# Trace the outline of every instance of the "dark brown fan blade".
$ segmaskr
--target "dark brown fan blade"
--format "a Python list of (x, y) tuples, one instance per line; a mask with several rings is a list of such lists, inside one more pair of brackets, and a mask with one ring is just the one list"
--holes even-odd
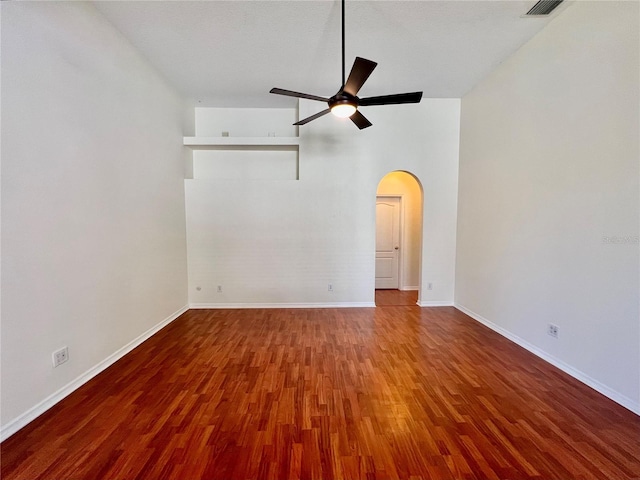
[(372, 123), (358, 111), (356, 111), (350, 118), (357, 127), (361, 130), (368, 127), (372, 125)]
[(342, 91), (350, 95), (355, 96), (377, 65), (377, 63), (360, 57), (356, 57), (351, 71)]
[(271, 88), (270, 93), (300, 98), (319, 101), (328, 102), (329, 99), (323, 97), (302, 93), (297, 92), (278, 88)]
[(362, 98), (359, 101), (359, 105), (362, 106), (385, 105), (394, 104), (419, 103), (422, 97), (423, 92), (411, 92), (413, 93), (408, 93), (388, 95), (374, 97)]
[(331, 111), (330, 109), (326, 109), (316, 114), (299, 121), (293, 124), (294, 125), (304, 125), (318, 118), (327, 114)]

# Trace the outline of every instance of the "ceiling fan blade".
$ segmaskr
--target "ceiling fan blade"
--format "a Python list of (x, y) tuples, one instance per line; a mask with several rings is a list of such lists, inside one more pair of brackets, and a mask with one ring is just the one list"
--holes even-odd
[(293, 124), (294, 125), (304, 125), (318, 118), (327, 114), (331, 111), (329, 108), (318, 113), (299, 121)]
[(355, 96), (377, 65), (377, 63), (360, 57), (356, 57), (348, 78), (342, 90), (344, 92), (353, 96)]
[(319, 101), (328, 102), (328, 98), (297, 92), (278, 88), (271, 88), (270, 93), (300, 98)]
[(413, 92), (409, 93), (387, 95), (373, 97), (363, 98), (359, 99), (359, 105), (364, 106), (398, 104), (415, 103), (419, 103), (422, 97), (423, 92)]
[(368, 127), (372, 125), (372, 124), (363, 114), (358, 111), (356, 111), (350, 118), (357, 127), (361, 130)]

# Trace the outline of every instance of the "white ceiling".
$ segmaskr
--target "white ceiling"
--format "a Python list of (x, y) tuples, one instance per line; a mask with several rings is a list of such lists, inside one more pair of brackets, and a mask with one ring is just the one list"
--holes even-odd
[[(340, 2), (331, 0), (278, 1), (270, 0), (232, 1), (106, 1), (94, 3), (103, 15), (188, 99), (201, 106), (238, 107), (292, 106), (296, 100), (267, 93), (273, 86), (323, 96), (332, 96), (341, 87)], [(360, 92), (361, 97), (422, 90), (425, 97), (459, 98), (558, 15), (570, 2), (565, 2), (548, 17), (522, 18), (537, 0), (478, 1), (396, 0), (388, 1), (346, 0), (346, 52), (347, 74), (356, 55), (378, 62), (378, 66)]]

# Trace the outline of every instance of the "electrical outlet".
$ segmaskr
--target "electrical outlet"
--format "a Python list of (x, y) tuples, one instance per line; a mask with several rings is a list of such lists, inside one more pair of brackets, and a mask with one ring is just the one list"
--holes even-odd
[(559, 330), (558, 326), (550, 323), (551, 324), (548, 324), (547, 334), (555, 338), (558, 338), (558, 330)]
[(68, 347), (63, 347), (63, 348), (56, 351), (52, 353), (53, 360), (53, 364), (54, 368), (68, 361), (69, 359)]
[(428, 283), (427, 286), (427, 290), (433, 290), (433, 285), (432, 283)]
[(329, 292), (333, 292), (333, 286), (330, 282), (328, 285), (328, 290)]
[(218, 293), (222, 293), (222, 286), (220, 285), (217, 286), (217, 291)]

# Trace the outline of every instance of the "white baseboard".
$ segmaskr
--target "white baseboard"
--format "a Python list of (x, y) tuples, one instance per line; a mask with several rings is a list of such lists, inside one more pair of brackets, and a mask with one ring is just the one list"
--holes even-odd
[(454, 306), (453, 302), (435, 301), (419, 301), (418, 300), (417, 305), (421, 307), (433, 307)]
[(287, 309), (314, 308), (352, 308), (375, 307), (375, 302), (340, 302), (336, 303), (200, 303), (190, 304), (188, 308), (195, 309), (270, 309), (274, 308)]
[(136, 338), (90, 369), (54, 393), (19, 416), (0, 427), (0, 442), (5, 440), (42, 414), (107, 368), (173, 321), (189, 309), (186, 305), (159, 323)]
[(404, 286), (400, 288), (399, 289), (399, 290), (404, 291), (418, 291), (419, 289), (419, 287), (417, 286)]
[(454, 306), (467, 315), (537, 356), (556, 367), (605, 396), (636, 414), (640, 415), (640, 402), (631, 399), (610, 388), (577, 369), (542, 350), (474, 312), (455, 302)]

